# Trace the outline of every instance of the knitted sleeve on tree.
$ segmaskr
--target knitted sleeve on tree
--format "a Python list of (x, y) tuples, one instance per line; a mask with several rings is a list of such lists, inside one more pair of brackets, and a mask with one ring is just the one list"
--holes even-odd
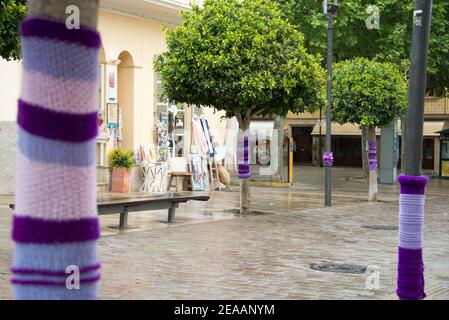
[(398, 265), (397, 294), (401, 299), (422, 299), (426, 296), (424, 290), (424, 279), (423, 246), (424, 205), (425, 203), (425, 187), (428, 181), (427, 176), (410, 176), (402, 175), (397, 178), (400, 184), (400, 199), (399, 232)]
[[(27, 17), (20, 26), (23, 62), (23, 81), (18, 113), (19, 137), (16, 161), (16, 196), (12, 235), (15, 245), (12, 272), (13, 291), (15, 299), (97, 299), (97, 283), (99, 279), (99, 265), (97, 261), (96, 241), (99, 237), (99, 225), (96, 204), (96, 174), (97, 92), (98, 51), (101, 43), (99, 34), (92, 28), (81, 25), (81, 29), (68, 29), (62, 20), (49, 17), (50, 9), (46, 14)], [(30, 1), (31, 11), (36, 9), (38, 1)], [(78, 4), (84, 1), (76, 0)]]

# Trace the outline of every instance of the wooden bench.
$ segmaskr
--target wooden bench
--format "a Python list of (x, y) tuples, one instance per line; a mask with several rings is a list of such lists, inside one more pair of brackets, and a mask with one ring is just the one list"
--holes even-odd
[[(99, 215), (103, 215), (120, 213), (119, 229), (128, 229), (128, 213), (133, 212), (157, 210), (168, 209), (168, 218), (167, 222), (171, 223), (175, 222), (176, 208), (178, 208), (180, 203), (185, 203), (189, 201), (209, 201), (209, 194), (206, 192), (183, 192), (157, 193), (152, 193), (139, 192), (135, 193), (122, 194), (116, 193), (102, 193), (97, 195), (97, 202)], [(8, 202), (11, 209), (14, 209), (13, 197), (12, 195)]]

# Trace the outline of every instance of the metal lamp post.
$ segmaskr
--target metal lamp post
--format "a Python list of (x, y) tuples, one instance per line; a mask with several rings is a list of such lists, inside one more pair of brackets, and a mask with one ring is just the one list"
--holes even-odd
[(425, 1), (421, 0), (416, 2), (413, 18), (413, 27), (412, 58), (410, 72), (409, 103), (407, 125), (407, 130), (408, 136), (406, 142), (406, 150), (407, 154), (406, 161), (406, 174), (412, 176), (418, 176), (421, 174), (422, 156), (423, 132), (424, 112), (427, 72), (427, 67), (429, 44), (429, 37), (431, 21), (431, 16), (432, 0)]
[(400, 299), (409, 300), (416, 300), (423, 299), (426, 295), (424, 291), (424, 271), (423, 248), (425, 191), (428, 180), (426, 176), (421, 175), (422, 155), (424, 111), (429, 44), (432, 10), (432, 0), (416, 0), (413, 16), (412, 51), (410, 72), (407, 122), (406, 157), (406, 170), (404, 175), (399, 176), (400, 190), (398, 265), (397, 288), (396, 293)]
[[(334, 0), (332, 4), (325, 0), (323, 3), (323, 8), (324, 12), (328, 17), (327, 47), (328, 51), (327, 60), (327, 69), (328, 73), (327, 86), (327, 99), (328, 103), (326, 113), (326, 146), (325, 144), (326, 153), (331, 153), (331, 117), (332, 95), (331, 93), (332, 89), (332, 73), (333, 51), (333, 18), (337, 16), (338, 10), (338, 1)], [(325, 206), (330, 207), (331, 205), (331, 194), (332, 172), (331, 166), (327, 165), (325, 168)]]

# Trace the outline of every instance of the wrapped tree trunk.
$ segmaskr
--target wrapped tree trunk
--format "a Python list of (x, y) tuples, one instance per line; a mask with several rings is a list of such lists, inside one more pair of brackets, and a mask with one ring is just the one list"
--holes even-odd
[(362, 125), (361, 130), (361, 135), (362, 163), (363, 174), (364, 178), (368, 178), (369, 176), (368, 154), (367, 150), (368, 134), (368, 127)]
[(423, 251), (424, 214), (425, 194), (425, 188), (429, 179), (425, 176), (415, 176), (401, 175), (397, 178), (400, 184), (400, 190), (399, 235), (398, 264), (397, 295), (402, 299), (411, 299), (413, 300), (422, 299), (426, 296), (424, 290), (424, 274)]
[(250, 187), (249, 179), (250, 177), (249, 148), (250, 143), (249, 138), (249, 132), (248, 132), (250, 121), (245, 119), (239, 121), (239, 125), (238, 150), (238, 173), (241, 180), (240, 212), (243, 214), (251, 212)]
[(368, 130), (368, 152), (367, 150), (368, 155), (369, 175), (369, 192), (368, 201), (373, 202), (377, 201), (378, 192), (377, 175), (377, 142), (375, 128), (374, 126), (369, 126), (367, 130)]
[(28, 15), (20, 25), (23, 65), (22, 89), (19, 101), (18, 118), (19, 136), (16, 157), (16, 189), (12, 236), (15, 243), (12, 271), (13, 294), (15, 299), (97, 299), (98, 265), (97, 260), (97, 240), (100, 234), (96, 200), (96, 161), (95, 149), (98, 126), (97, 114), (98, 86), (97, 82), (98, 54), (101, 42), (99, 33), (95, 30), (98, 12), (98, 0), (28, 0)]
[[(284, 144), (284, 131), (285, 119), (284, 117), (276, 116), (274, 122), (274, 132), (277, 132), (277, 136), (275, 135), (274, 134), (274, 139), (276, 139), (277, 145), (277, 154), (278, 160), (277, 165), (276, 172), (272, 177), (272, 181), (277, 182), (282, 182), (283, 180), (282, 173), (284, 165), (283, 142)], [(271, 156), (271, 151), (270, 154)]]

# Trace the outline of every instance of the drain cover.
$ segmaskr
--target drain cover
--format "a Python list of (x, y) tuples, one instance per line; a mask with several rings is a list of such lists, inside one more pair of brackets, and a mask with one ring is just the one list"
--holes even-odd
[(378, 230), (398, 230), (398, 228), (397, 226), (385, 225), (362, 225), (362, 228), (364, 228)]
[[(274, 214), (271, 212), (255, 211), (251, 211), (248, 213), (243, 215), (265, 215)], [(241, 214), (239, 209), (229, 209), (225, 210), (226, 213), (230, 213), (238, 215), (242, 215)]]
[(361, 274), (366, 273), (366, 266), (361, 265), (351, 264), (343, 263), (345, 264), (331, 263), (315, 263), (310, 265), (310, 268), (313, 270), (325, 272), (344, 273), (357, 274)]

